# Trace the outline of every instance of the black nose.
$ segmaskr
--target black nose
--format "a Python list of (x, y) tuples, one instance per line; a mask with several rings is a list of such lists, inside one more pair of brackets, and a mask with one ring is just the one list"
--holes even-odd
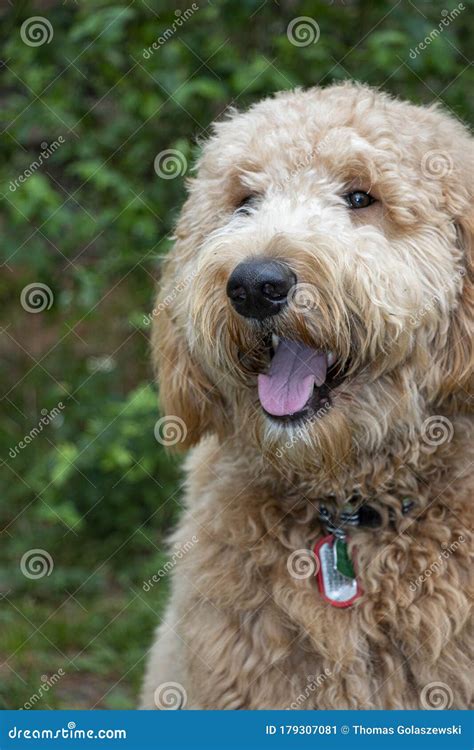
[(229, 298), (236, 311), (243, 316), (260, 320), (278, 313), (286, 305), (288, 292), (296, 283), (296, 277), (287, 264), (277, 260), (261, 258), (245, 261), (236, 266), (228, 280), (226, 291)]

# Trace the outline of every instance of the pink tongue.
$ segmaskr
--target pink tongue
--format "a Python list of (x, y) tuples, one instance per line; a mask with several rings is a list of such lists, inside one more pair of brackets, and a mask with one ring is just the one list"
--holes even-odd
[(315, 384), (319, 387), (325, 381), (327, 366), (327, 358), (325, 353), (313, 349), (300, 342), (281, 339), (276, 352), (272, 360), (267, 374), (258, 374), (258, 393), (261, 404), (267, 413), (276, 416), (284, 416), (294, 414), (302, 410), (310, 398)]

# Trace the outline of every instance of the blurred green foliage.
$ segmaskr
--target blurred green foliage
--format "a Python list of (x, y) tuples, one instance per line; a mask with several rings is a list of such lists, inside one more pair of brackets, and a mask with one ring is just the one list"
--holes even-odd
[[(211, 122), (231, 105), (241, 108), (276, 90), (355, 78), (424, 104), (439, 99), (458, 117), (468, 119), (473, 81), (467, 48), (472, 31), (472, 0), (464, 0), (462, 13), (417, 54), (412, 52), (439, 24), (449, 6), (439, 2), (396, 3), (355, 0), (320, 2), (212, 0), (187, 13), (192, 3), (176, 5), (148, 2), (53, 2), (44, 0), (0, 9), (3, 52), (0, 163), (2, 245), (1, 256), (3, 418), (0, 445), (3, 464), (0, 485), (0, 592), (8, 595), (0, 604), (0, 665), (0, 682), (0, 705), (20, 707), (39, 686), (42, 675), (63, 666), (68, 674), (37, 707), (133, 707), (144, 656), (167, 589), (137, 595), (143, 580), (157, 569), (166, 555), (162, 542), (179, 508), (178, 466), (155, 440), (156, 398), (149, 366), (147, 313), (151, 310), (160, 259), (169, 249), (169, 236), (184, 194), (183, 178), (163, 179), (154, 170), (154, 158), (165, 149), (179, 149), (191, 167)], [(26, 579), (19, 570), (23, 552), (36, 547), (47, 549), (54, 559), (54, 572), (40, 581)], [(51, 308), (35, 314), (26, 311), (19, 301), (25, 285), (38, 282), (48, 285), (54, 298)], [(301, 15), (316, 20), (321, 35), (315, 44), (296, 46), (287, 39), (288, 23)], [(33, 16), (43, 16), (51, 25), (53, 37), (37, 47), (22, 40), (22, 24)], [(30, 444), (15, 453), (15, 447), (59, 401), (65, 408)], [(43, 148), (60, 143), (38, 169), (30, 170)], [(144, 54), (168, 30), (166, 42)], [(32, 175), (18, 181), (28, 168)]]

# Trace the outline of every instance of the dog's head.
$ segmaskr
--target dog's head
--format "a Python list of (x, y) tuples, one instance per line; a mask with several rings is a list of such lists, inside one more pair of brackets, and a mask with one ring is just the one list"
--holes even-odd
[(472, 276), (471, 253), (472, 145), (465, 127), (436, 108), (418, 108), (362, 86), (347, 84), (324, 89), (283, 93), (215, 125), (215, 134), (205, 146), (177, 228), (175, 246), (167, 260), (154, 330), (154, 341), (163, 409), (185, 421), (188, 445), (207, 432), (241, 433), (243, 442), (251, 440), (276, 450), (298, 433), (298, 447), (287, 454), (295, 462), (331, 452), (338, 462), (357, 444), (358, 450), (376, 451), (385, 440), (399, 440), (430, 414), (465, 409), (472, 358)]

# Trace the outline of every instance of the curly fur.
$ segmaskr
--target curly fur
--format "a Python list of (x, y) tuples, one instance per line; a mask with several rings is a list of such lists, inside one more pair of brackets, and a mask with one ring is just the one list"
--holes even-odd
[[(151, 653), (142, 694), (142, 707), (156, 708), (155, 689), (169, 681), (182, 685), (189, 707), (211, 709), (315, 708), (328, 709), (426, 708), (425, 688), (435, 682), (447, 685), (453, 709), (472, 705), (470, 666), (474, 642), (469, 602), (471, 537), (472, 449), (473, 275), (472, 142), (465, 127), (437, 107), (417, 107), (358, 84), (345, 84), (326, 88), (282, 93), (214, 125), (214, 135), (206, 144), (177, 227), (175, 246), (166, 262), (159, 301), (172, 297), (172, 304), (162, 304), (154, 325), (153, 341), (163, 412), (183, 419), (187, 431), (183, 446), (195, 446), (187, 459), (186, 509), (171, 541), (181, 545), (195, 536), (200, 540), (181, 557), (173, 572), (172, 597)], [(349, 371), (334, 394), (332, 409), (298, 430), (277, 425), (266, 418), (257, 398), (256, 375), (262, 368), (262, 338), (269, 331), (335, 352)], [(385, 522), (381, 530), (354, 529), (350, 538), (364, 595), (349, 609), (334, 609), (320, 597), (313, 578), (296, 579), (287, 572), (288, 556), (297, 549), (311, 549), (322, 532), (317, 505), (329, 497), (336, 508), (356, 490), (378, 507)], [(262, 324), (240, 318), (227, 303), (226, 279), (239, 261), (262, 254), (284, 259), (317, 296), (317, 305), (308, 311), (291, 309)], [(349, 211), (340, 197), (350, 189), (370, 190), (378, 201), (363, 211)], [(424, 426), (430, 416), (443, 417), (453, 436), (434, 445), (424, 439)], [(263, 197), (247, 217), (235, 213), (235, 206), (249, 190)], [(416, 498), (415, 511), (403, 518), (399, 508), (403, 497)], [(186, 292), (172, 294), (182, 278), (193, 279)], [(388, 509), (395, 510), (395, 525), (388, 522)], [(426, 160), (441, 159), (433, 168)]]

